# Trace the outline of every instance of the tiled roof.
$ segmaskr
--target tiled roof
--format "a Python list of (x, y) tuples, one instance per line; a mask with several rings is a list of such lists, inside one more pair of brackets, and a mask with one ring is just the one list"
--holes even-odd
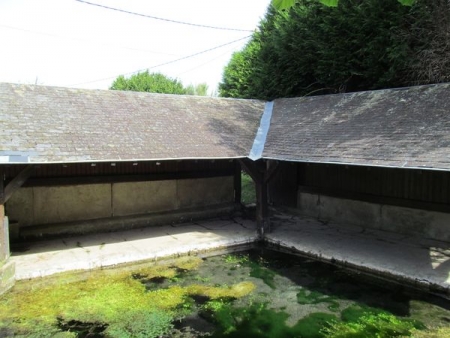
[(417, 168), (450, 169), (450, 83), (406, 88), (300, 98), (280, 99), (275, 100), (270, 127), (262, 157), (293, 161), (327, 163), (343, 163), (374, 166), (387, 166)]
[(203, 158), (235, 158), (248, 156), (264, 109), (264, 102), (256, 100), (245, 100), (205, 97), (156, 94), (118, 91), (74, 89), (66, 88), (0, 83), (0, 162), (26, 161), (39, 163), (136, 160)]

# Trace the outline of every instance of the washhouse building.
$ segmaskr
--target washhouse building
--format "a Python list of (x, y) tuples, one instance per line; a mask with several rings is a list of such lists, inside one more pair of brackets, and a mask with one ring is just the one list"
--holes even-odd
[(442, 84), (376, 91), (263, 101), (99, 90), (89, 90), (0, 83), (0, 247), (1, 291), (9, 288), (14, 282), (14, 266), (9, 259), (9, 242), (15, 240), (110, 231), (178, 222), (231, 213), (241, 204), (241, 170), (245, 170), (254, 179), (257, 195), (255, 230), (262, 236), (271, 231), (269, 206), (277, 207), (328, 222), (345, 223), (400, 233), (414, 233), (427, 238), (450, 241), (450, 84)]

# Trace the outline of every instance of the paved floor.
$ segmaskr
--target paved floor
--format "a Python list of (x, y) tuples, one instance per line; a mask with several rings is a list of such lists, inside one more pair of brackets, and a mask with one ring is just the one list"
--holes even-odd
[(445, 294), (450, 298), (450, 243), (426, 239), (411, 235), (404, 235), (354, 226), (348, 226), (332, 224), (324, 224), (310, 218), (278, 213), (273, 217), (272, 232), (266, 235), (265, 241), (273, 245), (288, 248), (301, 254), (322, 260), (336, 263), (391, 279), (409, 283), (436, 293)]
[[(24, 279), (39, 277), (65, 271), (90, 269), (137, 261), (152, 260), (165, 257), (200, 253), (228, 247), (252, 243), (258, 239), (255, 222), (238, 218), (233, 219), (216, 219), (192, 223), (82, 236), (35, 242), (26, 247), (27, 251), (14, 253), (11, 258), (16, 264), (16, 279)], [(407, 281), (434, 292), (444, 293), (450, 296), (450, 243), (429, 240), (418, 237), (402, 235), (357, 227), (331, 224), (324, 224), (310, 218), (279, 213), (274, 213), (272, 233), (266, 234), (265, 241), (271, 245), (277, 246), (326, 261), (330, 261), (402, 281)]]
[(233, 219), (215, 219), (175, 225), (143, 228), (126, 231), (103, 233), (34, 242), (23, 246), (23, 252), (14, 252), (14, 245), (11, 260), (15, 263), (17, 280), (41, 277), (65, 271), (93, 269), (120, 264), (199, 253), (252, 243), (258, 239), (255, 223), (251, 221), (238, 218)]

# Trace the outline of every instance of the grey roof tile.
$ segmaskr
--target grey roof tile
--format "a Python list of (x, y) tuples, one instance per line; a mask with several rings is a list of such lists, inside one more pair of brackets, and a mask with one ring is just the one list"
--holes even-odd
[(275, 100), (271, 124), (262, 157), (283, 160), (326, 163), (346, 163), (350, 164), (401, 167), (417, 167), (450, 170), (450, 84), (437, 84), (433, 85), (395, 89), (311, 97), (280, 99)]
[(19, 153), (29, 157), (29, 161), (42, 163), (63, 162), (137, 160), (199, 158), (228, 158), (245, 157), (249, 154), (264, 108), (264, 102), (256, 100), (245, 100), (192, 96), (169, 95), (118, 91), (75, 89), (54, 87), (0, 83), (0, 155)]

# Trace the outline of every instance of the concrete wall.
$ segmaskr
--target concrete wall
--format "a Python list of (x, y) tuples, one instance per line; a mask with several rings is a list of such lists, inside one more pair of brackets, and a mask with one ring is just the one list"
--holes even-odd
[(428, 238), (446, 241), (450, 242), (450, 214), (446, 213), (422, 210), (389, 205), (384, 205), (354, 200), (338, 198), (324, 195), (299, 192), (297, 200), (297, 207), (302, 214), (316, 218), (325, 221), (330, 221), (338, 223), (348, 224), (405, 234), (419, 235)]
[(234, 202), (234, 188), (232, 176), (221, 177), (193, 179), (101, 184), (79, 185), (52, 187), (38, 187), (22, 188), (15, 192), (6, 205), (6, 212), (10, 220), (17, 222), (23, 227), (34, 225), (58, 223), (106, 218), (119, 216), (138, 215), (195, 207), (203, 207), (217, 204), (230, 203)]

